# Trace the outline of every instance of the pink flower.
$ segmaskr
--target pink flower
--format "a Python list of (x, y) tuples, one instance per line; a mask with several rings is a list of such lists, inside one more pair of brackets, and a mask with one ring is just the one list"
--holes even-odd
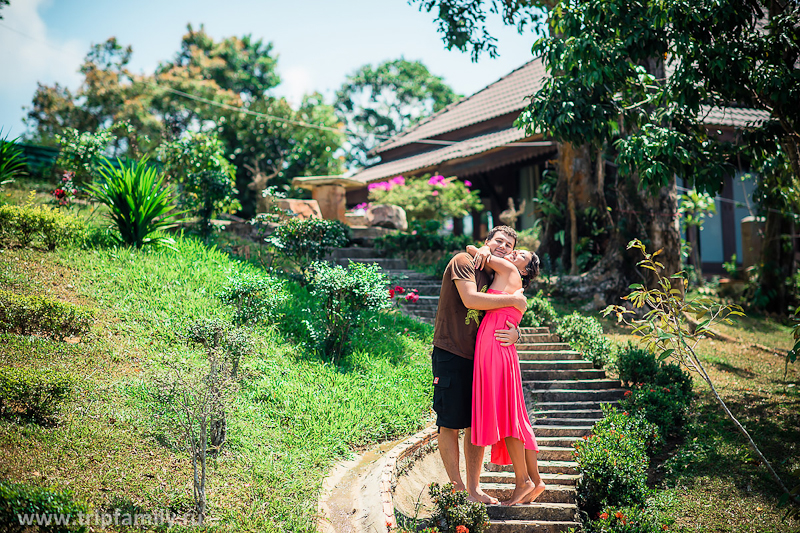
[(396, 185), (400, 186), (405, 185), (405, 178), (402, 176), (398, 176), (394, 178), (393, 178), (388, 182), (392, 184), (392, 185)]
[(464, 185), (468, 188), (472, 186), (472, 184), (469, 180), (465, 180), (464, 183)]
[(444, 184), (444, 177), (441, 175), (435, 175), (428, 179), (428, 184), (433, 186), (446, 184), (446, 181)]
[(432, 194), (432, 196), (438, 196), (439, 192), (437, 191), (433, 191)]
[(413, 292), (411, 292), (407, 294), (405, 298), (407, 302), (414, 303), (418, 301), (419, 299), (419, 295)]
[(401, 286), (397, 285), (399, 286), (395, 286), (394, 289), (395, 293), (399, 294), (403, 294), (405, 291), (405, 289)]
[(369, 208), (370, 206), (371, 205), (367, 202), (363, 202), (355, 206), (354, 210), (359, 210), (363, 209), (365, 210)]
[(417, 234), (417, 230), (413, 230), (411, 233), (412, 235), (416, 235)]

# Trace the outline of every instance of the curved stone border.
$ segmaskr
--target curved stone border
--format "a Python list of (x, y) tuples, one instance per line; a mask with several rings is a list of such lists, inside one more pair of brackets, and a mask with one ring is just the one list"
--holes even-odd
[(413, 454), (438, 437), (438, 427), (434, 425), (426, 428), (394, 447), (385, 457), (385, 463), (382, 469), (380, 484), (380, 494), (387, 531), (397, 527), (393, 501), (392, 490), (396, 483), (398, 472), (398, 464), (404, 459)]

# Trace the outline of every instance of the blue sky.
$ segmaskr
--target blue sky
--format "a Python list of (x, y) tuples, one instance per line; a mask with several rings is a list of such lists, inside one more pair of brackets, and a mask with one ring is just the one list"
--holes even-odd
[(0, 51), (0, 126), (5, 134), (20, 135), (25, 131), (22, 119), (39, 82), (50, 85), (56, 82), (76, 90), (81, 80), (77, 70), (90, 46), (114, 35), (123, 44), (133, 46), (132, 71), (149, 73), (162, 61), (174, 56), (188, 24), (198, 27), (202, 24), (214, 38), (249, 34), (272, 43), (279, 57), (278, 68), (284, 82), (275, 91), (297, 103), (305, 92), (320, 91), (330, 100), (347, 75), (363, 65), (401, 57), (423, 61), (432, 72), (443, 77), (457, 92), (467, 96), (530, 60), (534, 34), (518, 35), (514, 29), (505, 27), (498, 17), (490, 18), (489, 27), (498, 40), (499, 59), (484, 58), (473, 64), (467, 53), (445, 50), (431, 15), (402, 0), (268, 0), (256, 1), (234, 0), (139, 0), (135, 1), (95, 0), (11, 0), (10, 5), (0, 11)]

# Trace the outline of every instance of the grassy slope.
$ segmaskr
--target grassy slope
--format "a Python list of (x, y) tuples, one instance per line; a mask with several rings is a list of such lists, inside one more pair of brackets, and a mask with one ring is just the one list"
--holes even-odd
[[(190, 462), (185, 453), (168, 445), (158, 407), (147, 400), (148, 375), (157, 368), (160, 357), (202, 359), (201, 355), (179, 341), (174, 334), (191, 319), (229, 314), (214, 296), (229, 273), (254, 268), (190, 239), (180, 239), (177, 252), (92, 251), (66, 250), (49, 254), (27, 250), (0, 250), (0, 286), (24, 293), (45, 294), (97, 308), (99, 319), (88, 342), (68, 344), (10, 335), (0, 338), (0, 364), (60, 367), (79, 376), (78, 392), (56, 426), (44, 427), (0, 421), (0, 477), (71, 489), (100, 509), (114, 507), (187, 511), (191, 506)], [(283, 309), (283, 325), (259, 329), (260, 354), (244, 363), (242, 385), (229, 420), (229, 443), (224, 454), (211, 465), (208, 495), (210, 513), (219, 529), (257, 531), (313, 531), (316, 496), (325, 472), (332, 461), (354, 449), (417, 430), (429, 414), (429, 328), (401, 317), (382, 315), (379, 324), (361, 332), (354, 343), (354, 354), (338, 369), (313, 357), (301, 343), (303, 309), (313, 304), (303, 290), (293, 285), (294, 301)], [(408, 335), (396, 333), (408, 327)]]
[[(779, 493), (764, 468), (756, 463), (746, 441), (724, 414), (706, 384), (694, 374), (695, 390), (698, 394), (694, 404), (687, 438), (671, 443), (662, 455), (654, 459), (650, 485), (659, 490), (656, 500), (659, 507), (676, 520), (672, 530), (706, 532), (779, 532), (798, 531), (800, 523), (782, 521), (785, 508), (778, 506)], [(800, 483), (800, 471), (792, 478), (791, 471), (800, 465), (800, 366), (791, 364), (784, 383), (784, 355), (792, 346), (790, 328), (769, 318), (749, 316), (738, 320), (733, 326), (721, 325), (715, 329), (743, 341), (737, 344), (705, 339), (699, 343), (698, 352), (723, 400), (746, 428), (790, 488)], [(622, 343), (638, 341), (628, 328), (620, 327), (596, 314), (610, 338)], [(555, 301), (557, 311), (564, 313), (579, 309), (580, 305)], [(774, 348), (778, 355), (750, 347), (751, 342)]]

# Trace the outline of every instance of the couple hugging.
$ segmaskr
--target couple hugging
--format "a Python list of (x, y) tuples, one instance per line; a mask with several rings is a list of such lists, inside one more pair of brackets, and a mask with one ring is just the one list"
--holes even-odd
[[(508, 226), (497, 226), (490, 231), (484, 245), (479, 249), (471, 246), (451, 259), (444, 273), (435, 325), (432, 360), (434, 392), (433, 407), (437, 415), (439, 451), (448, 476), (456, 490), (467, 490), (471, 499), (489, 504), (497, 504), (498, 500), (483, 492), (479, 486), (485, 447), (492, 444), (491, 462), (504, 465), (513, 464), (516, 488), (504, 505), (530, 503), (546, 489), (538, 471), (537, 457), (538, 449), (523, 397), (520, 367), (515, 344), (520, 338), (518, 324), (528, 304), (521, 290), (539, 273), (539, 258), (530, 251), (515, 251), (517, 233)], [(466, 464), (466, 486), (461, 478), (458, 440), (460, 429), (465, 429), (464, 452)], [(479, 311), (487, 311), (481, 321)]]

